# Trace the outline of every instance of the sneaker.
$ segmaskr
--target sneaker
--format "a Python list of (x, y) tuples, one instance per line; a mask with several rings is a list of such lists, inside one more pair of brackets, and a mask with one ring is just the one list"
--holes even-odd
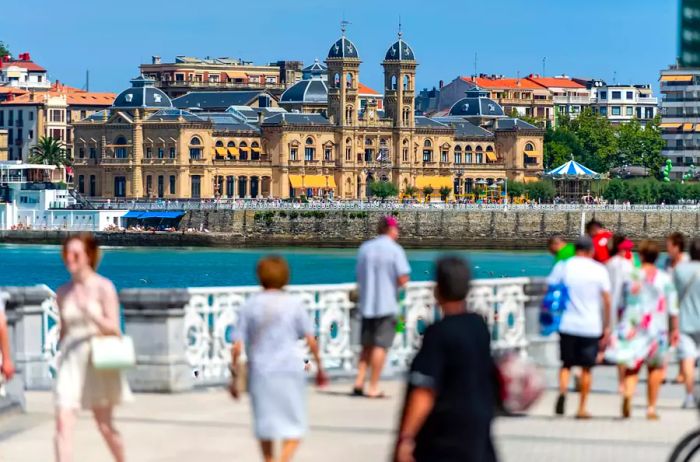
[(695, 396), (691, 394), (687, 394), (682, 404), (682, 409), (693, 409), (697, 408), (697, 402)]
[(558, 397), (555, 408), (555, 415), (562, 416), (565, 414), (565, 407), (566, 395), (562, 394), (558, 396)]

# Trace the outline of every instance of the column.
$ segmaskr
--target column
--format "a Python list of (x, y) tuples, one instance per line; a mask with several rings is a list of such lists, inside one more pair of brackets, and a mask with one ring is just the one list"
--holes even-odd
[(134, 113), (134, 118), (132, 136), (132, 177), (131, 192), (133, 198), (140, 198), (144, 195), (143, 186), (142, 170), (143, 148), (143, 128), (141, 118), (141, 110), (137, 109)]
[(186, 289), (127, 289), (120, 291), (119, 296), (123, 309), (125, 331), (133, 340), (137, 358), (136, 366), (128, 371), (128, 379), (133, 390), (143, 392), (178, 392), (191, 390), (193, 386), (193, 372), (186, 359), (185, 316), (185, 307), (190, 297)]
[(281, 170), (279, 189), (279, 199), (286, 199), (290, 197), (290, 192), (289, 173), (286, 168)]

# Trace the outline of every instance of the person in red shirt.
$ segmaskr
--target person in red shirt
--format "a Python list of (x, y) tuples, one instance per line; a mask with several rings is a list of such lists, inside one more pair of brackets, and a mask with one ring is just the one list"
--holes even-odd
[(585, 230), (586, 234), (590, 236), (593, 241), (594, 247), (594, 252), (593, 259), (604, 264), (610, 259), (609, 244), (611, 241), (613, 233), (604, 228), (603, 224), (595, 219), (591, 219), (586, 225)]

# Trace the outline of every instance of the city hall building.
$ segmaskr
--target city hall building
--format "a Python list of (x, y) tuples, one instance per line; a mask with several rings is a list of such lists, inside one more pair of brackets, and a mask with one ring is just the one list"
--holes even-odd
[[(119, 94), (111, 107), (74, 124), (74, 164), (76, 189), (85, 196), (112, 198), (247, 198), (332, 197), (338, 199), (359, 199), (367, 197), (370, 184), (375, 181), (391, 181), (402, 191), (409, 187), (451, 188), (454, 195), (464, 196), (503, 180), (531, 181), (537, 179), (543, 168), (543, 130), (504, 114), (503, 108), (477, 87), (467, 93), (441, 118), (415, 116), (415, 80), (418, 63), (411, 47), (400, 37), (389, 47), (382, 63), (384, 70), (384, 94), (375, 98), (360, 83), (360, 54), (344, 33), (331, 47), (325, 61), (326, 76), (322, 81), (317, 74), (306, 76), (315, 81), (302, 84), (289, 94), (280, 96), (280, 104), (259, 104), (260, 98), (245, 98), (255, 104), (230, 105), (225, 111), (213, 112), (201, 107), (187, 107), (174, 102), (149, 79), (142, 76), (132, 80), (132, 87)], [(318, 110), (318, 103), (325, 104), (325, 110)]]

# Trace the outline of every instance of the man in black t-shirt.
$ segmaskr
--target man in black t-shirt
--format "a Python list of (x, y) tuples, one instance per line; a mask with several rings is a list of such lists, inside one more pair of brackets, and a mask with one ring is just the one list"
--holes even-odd
[(469, 289), (470, 271), (465, 261), (456, 257), (445, 257), (437, 262), (435, 295), (445, 317), (426, 330), (422, 345), (410, 368), (406, 397), (394, 453), (394, 462), (495, 462), (496, 457), (491, 437), (491, 426), (497, 401), (498, 382), (496, 369), (490, 353), (490, 338), (487, 326), (482, 317), (466, 311), (466, 297)]

